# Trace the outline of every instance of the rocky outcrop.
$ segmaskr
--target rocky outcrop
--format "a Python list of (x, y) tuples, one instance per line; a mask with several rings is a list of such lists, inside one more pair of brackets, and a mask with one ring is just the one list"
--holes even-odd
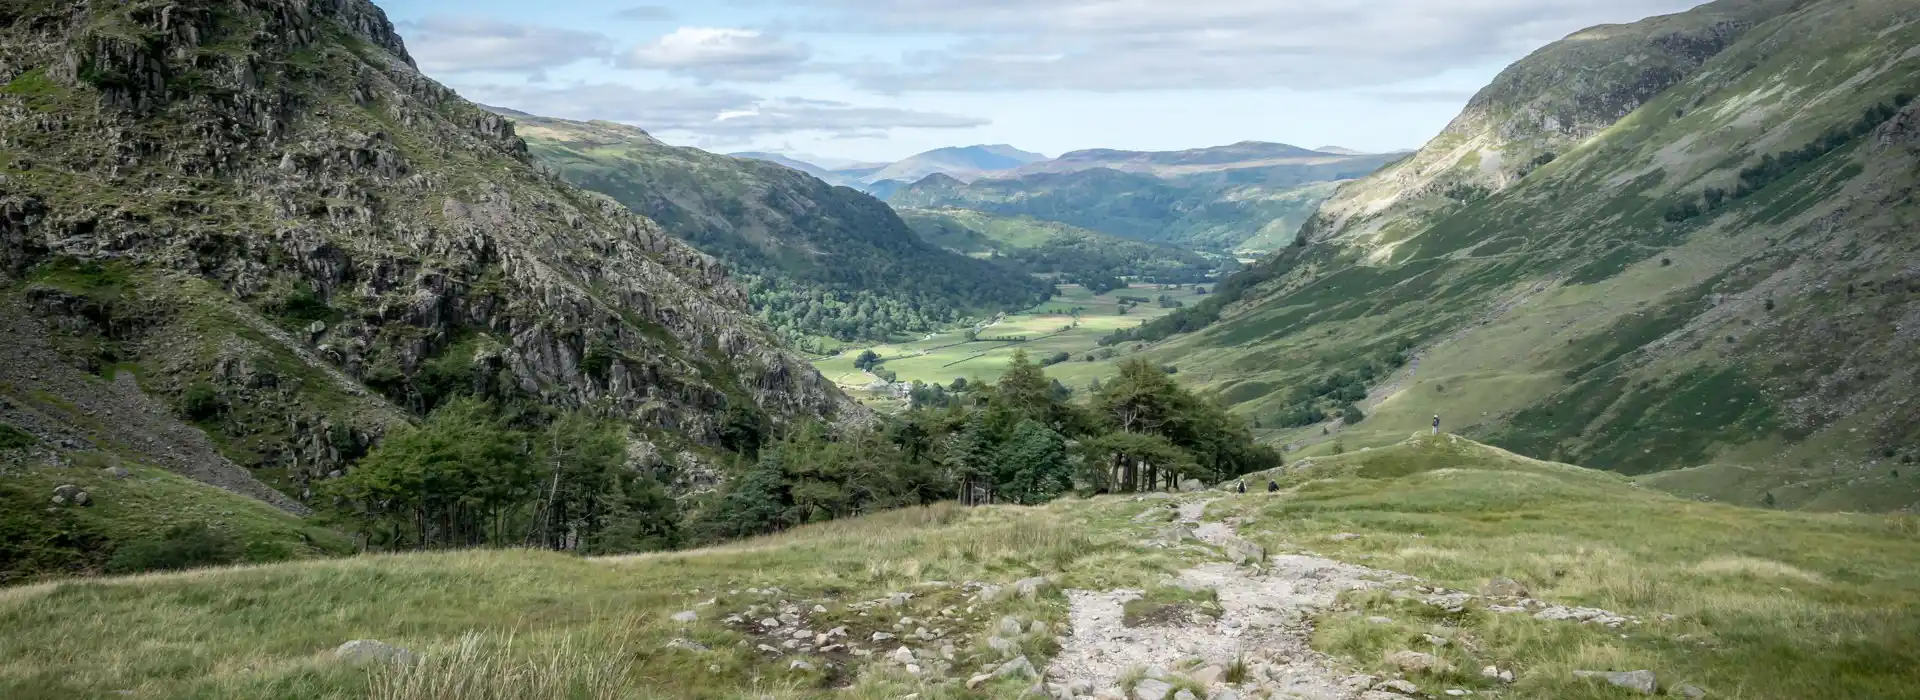
[[(454, 386), (593, 410), (697, 443), (717, 441), (719, 415), (745, 407), (775, 422), (861, 411), (751, 317), (744, 294), (720, 264), (604, 197), (582, 192), (538, 171), (508, 120), (476, 107), (418, 73), (385, 14), (365, 0), (184, 0), (164, 4), (95, 0), (9, 9), (11, 29), (0, 41), (0, 141), (12, 159), (0, 184), (0, 267), (27, 278), (50, 261), (107, 262), (149, 275), (176, 274), (208, 283), (213, 295), (192, 296), (197, 307), (225, 305), (264, 327), (201, 329), (226, 341), (200, 343), (172, 328), (158, 361), (178, 369), (180, 391), (195, 377), (236, 392), (297, 374), (363, 394), (365, 385), (404, 410), (424, 411)], [(292, 407), (311, 386), (295, 386), (285, 398), (285, 462), (324, 475), (378, 436), (382, 422)], [(49, 320), (147, 298), (139, 289), (109, 301), (92, 290), (43, 285), (35, 303)], [(142, 310), (149, 329), (122, 328), (119, 340), (149, 339), (188, 319), (178, 306)], [(260, 348), (294, 366), (259, 373)], [(133, 315), (95, 314), (97, 323), (132, 323)]]

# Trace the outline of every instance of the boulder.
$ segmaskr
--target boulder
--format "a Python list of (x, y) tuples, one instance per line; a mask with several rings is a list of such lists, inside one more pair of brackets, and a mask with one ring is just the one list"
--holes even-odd
[(1197, 492), (1206, 490), (1206, 485), (1201, 481), (1197, 479), (1188, 479), (1180, 482), (1180, 489), (1185, 492)]
[(1264, 548), (1250, 541), (1237, 537), (1232, 537), (1226, 541), (1225, 546), (1226, 553), (1230, 560), (1236, 564), (1257, 564), (1264, 561), (1265, 553)]
[(910, 664), (915, 662), (916, 658), (912, 651), (907, 647), (901, 646), (889, 655), (889, 658), (896, 663), (903, 664)]
[(698, 615), (696, 611), (690, 610), (685, 610), (671, 614), (671, 620), (681, 623), (691, 623), (697, 621)]
[(1510, 578), (1501, 577), (1492, 579), (1482, 586), (1481, 595), (1490, 597), (1526, 597), (1531, 594), (1526, 586)]
[(336, 658), (344, 662), (356, 664), (374, 663), (404, 665), (413, 663), (417, 657), (410, 650), (374, 640), (363, 639), (350, 641), (336, 648), (335, 653)]
[(1407, 695), (1413, 695), (1419, 692), (1418, 686), (1412, 682), (1400, 679), (1391, 679), (1376, 684), (1373, 688), (1387, 690)]
[(1131, 700), (1166, 700), (1173, 689), (1174, 685), (1161, 680), (1148, 678), (1140, 680), (1134, 687)]
[(1002, 664), (993, 671), (993, 676), (997, 678), (1008, 678), (1023, 679), (1038, 678), (1039, 674), (1028, 658), (1023, 655)]
[(119, 480), (124, 480), (130, 476), (130, 471), (123, 467), (112, 467), (103, 470), (104, 473), (112, 478)]
[(1598, 678), (1612, 685), (1636, 691), (1643, 694), (1652, 695), (1657, 691), (1657, 678), (1651, 670), (1639, 670), (1628, 672), (1594, 671), (1577, 670), (1572, 673), (1577, 678)]
[(803, 660), (795, 659), (790, 662), (789, 667), (790, 670), (812, 671), (816, 668), (813, 664)]
[(1027, 634), (1038, 636), (1048, 634), (1050, 631), (1048, 624), (1041, 620), (1033, 620), (1028, 627)]
[(1028, 599), (1035, 599), (1050, 586), (1050, 582), (1044, 577), (1031, 577), (1018, 580), (1014, 584), (1014, 589), (1020, 597)]
[(1203, 685), (1210, 686), (1222, 680), (1225, 675), (1225, 669), (1218, 666), (1210, 665), (1195, 671), (1190, 674), (1191, 678)]
[(988, 638), (987, 644), (990, 649), (1000, 654), (1004, 657), (1017, 653), (1018, 645), (1012, 641), (1006, 638), (997, 636)]
[(1673, 689), (1674, 694), (1693, 700), (1701, 700), (1706, 697), (1706, 691), (1696, 686), (1689, 684), (1682, 684)]
[(1013, 616), (1005, 616), (1000, 619), (995, 632), (999, 637), (1016, 637), (1021, 634), (1022, 626), (1019, 619)]
[(90, 494), (85, 491), (80, 491), (74, 494), (73, 499), (74, 504), (79, 506), (86, 507), (92, 505), (93, 500)]
[(1410, 650), (1400, 650), (1386, 655), (1385, 662), (1405, 672), (1412, 673), (1443, 670), (1444, 666), (1442, 661), (1434, 655)]
[(969, 678), (965, 684), (966, 688), (971, 689), (976, 689), (988, 681), (993, 680), (993, 675), (989, 674), (978, 674)]
[(1195, 694), (1191, 690), (1185, 689), (1181, 689), (1174, 694), (1172, 700), (1199, 700)]

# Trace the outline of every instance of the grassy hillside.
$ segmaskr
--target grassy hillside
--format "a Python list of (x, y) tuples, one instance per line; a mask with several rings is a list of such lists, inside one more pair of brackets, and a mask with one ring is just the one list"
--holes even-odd
[(1056, 222), (1023, 217), (1005, 217), (964, 209), (901, 209), (900, 214), (914, 232), (928, 242), (953, 251), (986, 258), (1035, 274), (1083, 284), (1096, 280), (1117, 285), (1120, 278), (1152, 283), (1182, 284), (1210, 282), (1224, 261), (1174, 247), (1120, 238)]
[[(1183, 378), (1200, 381), (1270, 429), (1269, 438), (1316, 452), (1390, 443), (1441, 413), (1446, 426), (1528, 454), (1636, 474), (1701, 466), (1682, 490), (1756, 505), (1773, 489), (1775, 502), (1824, 509), (1913, 507), (1920, 499), (1907, 463), (1920, 458), (1920, 420), (1908, 409), (1920, 349), (1911, 330), (1920, 284), (1909, 263), (1915, 257), (1916, 107), (1907, 102), (1920, 81), (1916, 7), (1904, 2), (1726, 2), (1677, 16), (1583, 32), (1508, 69), (1447, 131), (1410, 160), (1342, 190), (1307, 228), (1313, 244), (1275, 256), (1225, 284), (1214, 304), (1128, 338), (1158, 340), (1185, 329), (1149, 354), (1183, 361)], [(1523, 167), (1488, 155), (1537, 147), (1558, 155)], [(1367, 417), (1359, 422), (1298, 420), (1316, 409), (1331, 417), (1349, 401)], [(1563, 113), (1549, 134), (1524, 114)], [(1471, 166), (1487, 178), (1444, 175)], [(1608, 57), (1660, 55), (1630, 65)], [(1746, 467), (1771, 475), (1749, 480)]]
[[(39, 579), (105, 572), (116, 573), (237, 563), (258, 563), (349, 554), (355, 549), (346, 536), (286, 512), (257, 499), (211, 487), (106, 451), (66, 451), (42, 444), (24, 432), (0, 422), (0, 585), (14, 585)], [(51, 505), (57, 487), (74, 485), (88, 495), (88, 505)]]
[[(1079, 165), (1050, 161), (1032, 166), (1036, 172), (964, 182), (949, 177), (930, 177), (890, 194), (888, 202), (902, 208), (962, 208), (1002, 215), (1055, 221), (1116, 236), (1220, 252), (1240, 250), (1264, 251), (1284, 246), (1331, 190), (1324, 184), (1364, 176), (1398, 156), (1328, 156), (1274, 161), (1257, 153), (1251, 159), (1177, 166), (1179, 154), (1132, 154), (1112, 164), (1100, 159)], [(1125, 163), (1158, 156), (1171, 159), (1172, 165), (1129, 169)]]
[(968, 318), (1027, 306), (1045, 298), (1047, 285), (1015, 271), (959, 256), (920, 241), (885, 204), (853, 190), (834, 186), (781, 165), (665, 145), (637, 128), (606, 122), (578, 122), (521, 115), (515, 118), (535, 157), (573, 184), (604, 193), (661, 224), (665, 229), (746, 274), (750, 301), (761, 318), (804, 346), (829, 347), (809, 339), (820, 335), (840, 341), (887, 339), (932, 331)]
[[(976, 669), (1020, 653), (1044, 670), (1067, 638), (1022, 631), (1004, 653), (988, 644), (1002, 616), (1059, 630), (1073, 612), (1062, 590), (1160, 589), (1176, 571), (1222, 558), (1211, 545), (1157, 546), (1168, 500), (1105, 497), (1036, 507), (918, 508), (816, 526), (712, 550), (603, 559), (508, 551), (382, 556), (34, 586), (0, 590), (0, 693), (12, 699), (88, 696), (122, 690), (162, 697), (776, 697), (1017, 697), (1033, 682), (1010, 678), (964, 686)], [(1413, 580), (1345, 595), (1342, 604), (1314, 612), (1313, 644), (1341, 669), (1382, 672), (1384, 651), (1417, 648), (1436, 654), (1455, 670), (1406, 674), (1423, 689), (1462, 688), (1521, 697), (1624, 698), (1626, 692), (1572, 676), (1572, 669), (1653, 669), (1667, 693), (1691, 684), (1718, 698), (1902, 698), (1913, 681), (1919, 551), (1911, 518), (1782, 513), (1694, 503), (1632, 488), (1617, 476), (1533, 461), (1459, 440), (1422, 440), (1326, 460), (1286, 475), (1283, 495), (1202, 493), (1206, 520), (1241, 517), (1240, 532), (1279, 556), (1309, 550), (1334, 559), (1422, 577), (1429, 584), (1476, 592), (1489, 578), (1508, 577), (1555, 604), (1596, 606), (1640, 621), (1622, 629), (1492, 612), (1476, 598), (1455, 612), (1418, 603)], [(786, 634), (764, 634), (754, 620), (783, 610), (812, 633), (846, 626), (843, 648), (821, 654), (780, 649)], [(352, 639), (375, 639), (409, 648), (426, 659), (412, 670), (342, 664), (330, 650)], [(1050, 579), (1036, 597), (982, 595), (972, 583), (1007, 584), (1030, 575)], [(919, 677), (883, 658), (904, 645), (923, 663)], [(1511, 687), (1479, 677), (1477, 669), (1492, 664), (1516, 672)], [(937, 642), (912, 637), (918, 627), (942, 630)], [(1421, 640), (1435, 633), (1455, 642), (1438, 648)], [(899, 606), (869, 605), (899, 593)], [(874, 644), (874, 631), (901, 636)], [(939, 649), (953, 646), (950, 668)]]

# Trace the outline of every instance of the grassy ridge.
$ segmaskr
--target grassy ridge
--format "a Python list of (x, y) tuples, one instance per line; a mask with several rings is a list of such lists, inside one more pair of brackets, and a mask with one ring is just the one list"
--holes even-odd
[[(1920, 521), (1911, 516), (1855, 516), (1776, 512), (1690, 502), (1630, 487), (1621, 476), (1538, 461), (1445, 435), (1329, 458), (1279, 477), (1292, 490), (1286, 498), (1240, 497), (1214, 507), (1222, 514), (1254, 518), (1241, 532), (1278, 549), (1304, 547), (1335, 558), (1416, 575), (1457, 590), (1476, 591), (1492, 577), (1511, 577), (1529, 588), (1533, 597), (1638, 616), (1643, 623), (1618, 630), (1487, 612), (1474, 605), (1459, 615), (1381, 595), (1354, 596), (1355, 611), (1323, 617), (1315, 646), (1383, 668), (1382, 655), (1402, 648), (1434, 653), (1451, 662), (1455, 671), (1413, 678), (1424, 687), (1495, 688), (1477, 672), (1487, 664), (1518, 670), (1512, 692), (1522, 697), (1614, 698), (1618, 690), (1570, 678), (1572, 669), (1654, 670), (1668, 689), (1686, 683), (1707, 689), (1711, 698), (1896, 698), (1911, 692), (1920, 645)], [(1432, 632), (1466, 642), (1436, 648), (1421, 637)], [(1370, 615), (1393, 618), (1390, 624), (1368, 623)], [(1334, 541), (1336, 532), (1362, 536)]]

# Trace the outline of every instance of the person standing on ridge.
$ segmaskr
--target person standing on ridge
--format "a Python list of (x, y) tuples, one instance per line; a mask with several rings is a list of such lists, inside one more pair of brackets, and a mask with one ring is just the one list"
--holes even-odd
[(1436, 413), (1432, 420), (1432, 431), (1437, 436), (1440, 425), (1440, 418)]
[(1237, 491), (1240, 495), (1246, 493), (1246, 488), (1244, 480), (1240, 480), (1237, 485)]

